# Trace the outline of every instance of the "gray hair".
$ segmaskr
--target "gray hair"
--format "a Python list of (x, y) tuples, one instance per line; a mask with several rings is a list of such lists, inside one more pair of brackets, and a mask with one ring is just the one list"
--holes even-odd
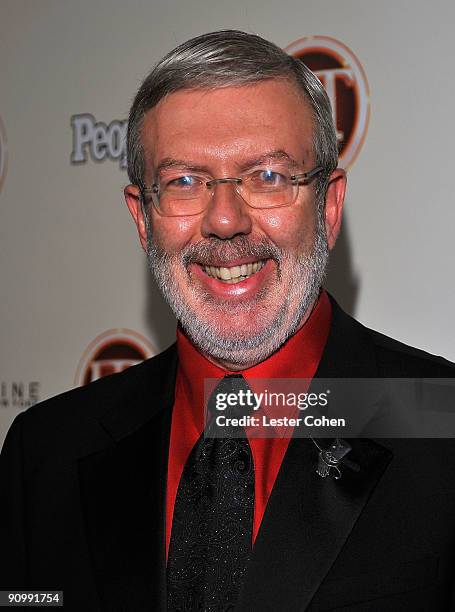
[(329, 175), (337, 166), (338, 156), (336, 135), (330, 102), (318, 78), (299, 60), (287, 54), (276, 45), (256, 35), (234, 30), (225, 30), (205, 34), (185, 42), (166, 55), (152, 70), (142, 83), (130, 110), (127, 139), (128, 176), (133, 184), (144, 187), (145, 162), (141, 139), (142, 126), (145, 114), (166, 96), (179, 90), (203, 89), (244, 85), (275, 78), (287, 79), (298, 86), (312, 109), (314, 120), (313, 146), (317, 165), (324, 167), (316, 182), (316, 190), (319, 213), (324, 204)]

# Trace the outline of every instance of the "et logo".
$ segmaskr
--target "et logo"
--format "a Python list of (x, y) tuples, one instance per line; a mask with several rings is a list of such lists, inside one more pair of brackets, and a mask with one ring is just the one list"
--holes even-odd
[(111, 329), (97, 336), (86, 349), (79, 363), (75, 380), (75, 386), (85, 385), (107, 375), (118, 373), (153, 356), (157, 352), (147, 339), (133, 330), (125, 329)]
[(285, 51), (294, 57), (301, 60), (306, 66), (316, 74), (321, 81), (331, 102), (339, 147), (340, 166), (346, 169), (354, 162), (363, 144), (368, 127), (370, 112), (370, 100), (368, 82), (364, 71), (359, 61), (351, 50), (344, 44), (333, 38), (322, 36), (312, 36), (297, 40), (286, 47)]

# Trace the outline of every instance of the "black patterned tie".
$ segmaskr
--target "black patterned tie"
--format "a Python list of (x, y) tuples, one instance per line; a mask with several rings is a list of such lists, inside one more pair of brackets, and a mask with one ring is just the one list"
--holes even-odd
[[(226, 612), (234, 609), (252, 549), (252, 536), (254, 501), (254, 465), (250, 446), (243, 427), (223, 427), (217, 431), (215, 418), (214, 396), (218, 393), (229, 393), (249, 390), (242, 375), (225, 376), (216, 387), (209, 400), (208, 409), (214, 416), (193, 448), (183, 470), (175, 501), (167, 569), (167, 608), (169, 612)], [(240, 415), (239, 409), (235, 409), (228, 414), (226, 409), (223, 414), (227, 417)], [(209, 437), (221, 434), (225, 437)], [(245, 415), (248, 408), (242, 410)]]

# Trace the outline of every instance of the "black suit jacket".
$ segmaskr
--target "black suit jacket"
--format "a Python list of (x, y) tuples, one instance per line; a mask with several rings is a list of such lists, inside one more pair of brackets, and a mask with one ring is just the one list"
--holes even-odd
[[(164, 523), (167, 456), (177, 361), (175, 345), (161, 354), (118, 375), (110, 376), (37, 405), (18, 415), (9, 432), (2, 452), (0, 470), (0, 589), (64, 589), (65, 611), (165, 611), (165, 536)], [(321, 479), (315, 472), (317, 450), (310, 440), (294, 438), (290, 443), (265, 512), (236, 612), (343, 610), (347, 611), (454, 610), (455, 502), (455, 440), (352, 440), (352, 456), (361, 467), (360, 471), (345, 470), (341, 480)], [(342, 312), (334, 302), (331, 332), (316, 376), (323, 377), (454, 377), (455, 369), (450, 363), (410, 348), (367, 329)]]

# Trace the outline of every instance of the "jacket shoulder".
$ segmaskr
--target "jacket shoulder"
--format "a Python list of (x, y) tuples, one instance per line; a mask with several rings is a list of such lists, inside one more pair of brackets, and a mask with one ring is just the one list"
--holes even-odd
[(51, 441), (62, 440), (62, 444), (66, 441), (87, 439), (99, 432), (99, 423), (108, 412), (120, 410), (129, 414), (139, 402), (135, 398), (151, 398), (152, 390), (162, 388), (167, 374), (175, 368), (177, 351), (174, 344), (163, 352), (122, 372), (104, 377), (84, 386), (73, 389), (35, 404), (17, 416), (13, 424), (12, 429), (20, 425), (24, 436), (30, 440), (34, 439), (34, 448), (43, 447)]
[(378, 366), (384, 376), (395, 377), (426, 377), (451, 378), (455, 377), (455, 364), (440, 356), (434, 355), (425, 351), (401, 342), (376, 331), (362, 326), (373, 344), (376, 356)]
[(354, 377), (359, 376), (358, 371), (361, 377), (406, 378), (453, 378), (455, 374), (455, 364), (439, 356), (434, 355), (399, 341), (365, 326), (343, 310), (333, 297), (329, 295), (332, 307), (332, 323), (326, 349), (330, 354), (331, 360), (329, 370), (336, 371), (340, 370), (345, 377)]

